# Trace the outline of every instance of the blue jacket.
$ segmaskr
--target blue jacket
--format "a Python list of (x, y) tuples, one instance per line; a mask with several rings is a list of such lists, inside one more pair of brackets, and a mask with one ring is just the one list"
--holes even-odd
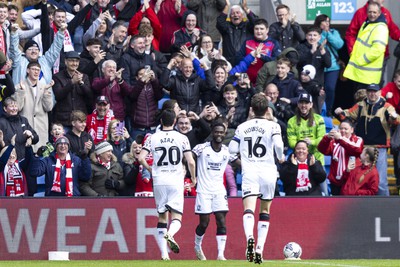
[(339, 58), (338, 51), (343, 47), (344, 43), (343, 39), (341, 38), (340, 33), (336, 30), (331, 28), (329, 32), (323, 31), (321, 34), (321, 38), (320, 43), (322, 43), (326, 38), (327, 42), (327, 43), (326, 47), (329, 52), (331, 56), (331, 67), (327, 68), (325, 68), (325, 72), (340, 70), (340, 67), (337, 61), (337, 58)]
[[(53, 187), (54, 174), (56, 163), (55, 152), (52, 152), (49, 157), (44, 158), (40, 158), (34, 157), (32, 160), (30, 172), (31, 176), (36, 177), (40, 176), (45, 175), (45, 196), (65, 196), (65, 190), (66, 186), (65, 183), (66, 173), (66, 169), (64, 165), (62, 168), (60, 178), (61, 186), (61, 193), (51, 191), (52, 185)], [(70, 152), (72, 164), (73, 190), (73, 196), (80, 196), (81, 194), (79, 190), (79, 181), (88, 181), (91, 176), (91, 164), (89, 158), (82, 160), (78, 157), (71, 153)]]

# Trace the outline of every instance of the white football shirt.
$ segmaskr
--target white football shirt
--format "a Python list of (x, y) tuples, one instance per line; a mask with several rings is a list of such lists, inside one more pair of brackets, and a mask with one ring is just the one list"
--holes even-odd
[(225, 170), (230, 158), (230, 154), (228, 148), (224, 145), (222, 145), (221, 149), (218, 153), (213, 149), (210, 142), (207, 142), (202, 144), (196, 145), (193, 151), (197, 157), (197, 166), (198, 178), (196, 191), (200, 193), (213, 194), (226, 194), (226, 190), (224, 184), (223, 178)]
[(167, 131), (160, 131), (151, 135), (146, 141), (143, 148), (153, 154), (153, 162), (152, 169), (153, 185), (183, 185), (184, 177), (185, 174), (183, 170), (182, 160), (184, 156), (183, 153), (191, 150), (188, 138), (184, 135), (174, 130)]
[[(237, 128), (235, 134), (231, 142), (237, 142), (239, 145), (239, 149), (241, 158), (242, 170), (243, 175), (249, 177), (254, 173), (258, 174), (263, 173), (267, 175), (271, 168), (276, 171), (276, 167), (274, 157), (274, 149), (279, 148), (278, 150), (282, 155), (276, 155), (280, 158), (283, 158), (283, 145), (280, 126), (275, 122), (264, 119), (257, 119), (252, 119), (241, 124)], [(239, 152), (237, 151), (229, 151), (232, 152)]]

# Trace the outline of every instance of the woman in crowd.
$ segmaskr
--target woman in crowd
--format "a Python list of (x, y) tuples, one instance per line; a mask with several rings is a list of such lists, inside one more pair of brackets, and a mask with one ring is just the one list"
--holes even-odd
[(106, 43), (111, 34), (111, 30), (112, 26), (115, 22), (108, 10), (99, 14), (99, 16), (93, 23), (85, 33), (83, 37), (83, 42), (85, 47), (87, 42), (87, 41), (92, 38), (96, 38), (103, 42), (104, 43)]
[(349, 161), (349, 156), (359, 157), (363, 149), (363, 139), (354, 134), (354, 128), (352, 123), (348, 118), (347, 120), (342, 121), (338, 129), (333, 129), (323, 137), (321, 141), (318, 145), (318, 150), (326, 156), (331, 156), (331, 162), (330, 171), (328, 175), (332, 195), (339, 195), (342, 187), (344, 183), (343, 176)]
[(227, 61), (225, 57), (223, 57), (219, 50), (215, 49), (213, 46), (213, 41), (210, 35), (206, 34), (199, 37), (198, 43), (194, 48), (192, 54), (199, 60), (201, 64), (205, 64), (209, 68), (211, 68), (211, 65), (214, 60), (223, 60), (227, 62), (227, 68), (228, 72), (232, 67), (231, 64)]
[(133, 141), (129, 134), (129, 133), (123, 123), (118, 120), (112, 120), (109, 125), (108, 127), (107, 140), (113, 148), (113, 154), (117, 157), (117, 161), (122, 164), (122, 159), (123, 155), (127, 152), (129, 152), (131, 145)]
[(80, 183), (80, 190), (83, 196), (118, 196), (120, 191), (124, 189), (125, 185), (123, 178), (123, 172), (122, 168), (118, 162), (116, 156), (112, 152), (113, 148), (106, 140), (97, 144), (95, 148), (95, 152), (91, 154), (90, 158), (91, 162), (91, 169), (92, 173), (91, 177), (89, 181)]
[(344, 42), (337, 30), (330, 27), (330, 19), (326, 14), (321, 14), (315, 18), (314, 25), (315, 27), (319, 27), (321, 30), (321, 35), (320, 44), (326, 43), (327, 52), (329, 52), (331, 56), (331, 66), (324, 69), (324, 89), (326, 93), (325, 103), (328, 114), (331, 114), (335, 96), (335, 90), (341, 67), (339, 63), (339, 57), (338, 50), (341, 49), (344, 44)]
[(309, 155), (308, 144), (305, 140), (299, 140), (294, 147), (294, 152), (290, 155), (287, 161), (283, 163), (280, 169), (280, 178), (283, 183), (284, 191), (287, 195), (294, 195), (298, 196), (309, 195), (317, 195), (321, 196), (322, 194), (319, 184), (325, 181), (326, 177), (325, 171), (320, 161), (316, 159), (314, 155), (310, 154)]
[(365, 147), (362, 152), (360, 158), (362, 164), (357, 166), (354, 161), (349, 162), (347, 169), (343, 176), (344, 184), (341, 191), (341, 195), (376, 195), (378, 191), (379, 179), (379, 174), (376, 167), (376, 163), (378, 158), (379, 152), (377, 148), (371, 147)]

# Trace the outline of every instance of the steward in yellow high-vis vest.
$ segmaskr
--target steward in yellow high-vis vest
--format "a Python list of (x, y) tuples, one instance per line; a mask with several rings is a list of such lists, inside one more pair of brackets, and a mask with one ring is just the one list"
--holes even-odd
[(360, 29), (350, 57), (350, 59), (344, 72), (344, 77), (363, 84), (380, 83), (383, 70), (383, 65), (386, 46), (388, 42), (389, 32), (385, 17), (381, 12), (379, 4), (369, 4), (368, 9), (368, 17)]

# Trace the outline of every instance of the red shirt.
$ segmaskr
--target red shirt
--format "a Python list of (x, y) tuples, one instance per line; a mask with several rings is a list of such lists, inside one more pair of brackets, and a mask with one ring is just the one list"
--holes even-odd
[(386, 86), (382, 88), (381, 95), (386, 98), (387, 93), (389, 92), (393, 93), (393, 94), (392, 98), (388, 98), (386, 101), (393, 106), (398, 114), (400, 114), (400, 89), (398, 88), (397, 87), (394, 82), (389, 82)]

